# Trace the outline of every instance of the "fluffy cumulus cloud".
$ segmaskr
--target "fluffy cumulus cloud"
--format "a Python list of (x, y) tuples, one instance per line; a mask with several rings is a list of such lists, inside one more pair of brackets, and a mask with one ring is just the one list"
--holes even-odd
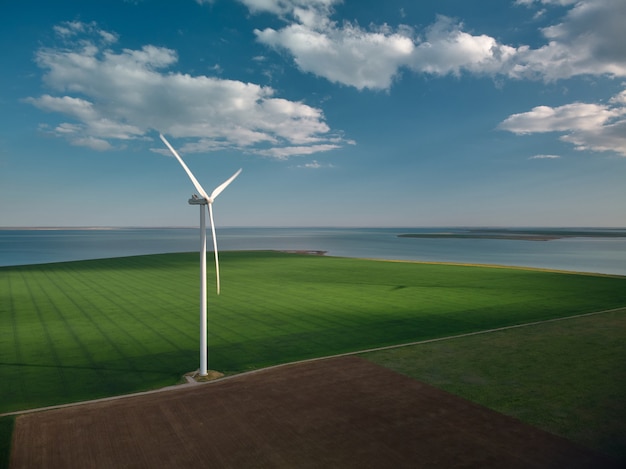
[(367, 29), (349, 21), (339, 24), (332, 20), (334, 0), (240, 0), (254, 13), (264, 12), (278, 15), (288, 23), (285, 27), (258, 29), (254, 32), (260, 42), (274, 49), (288, 52), (302, 71), (311, 73), (335, 82), (361, 89), (388, 89), (404, 69), (434, 75), (458, 75), (462, 73), (551, 81), (582, 75), (626, 76), (626, 2), (619, 0), (517, 0), (515, 4), (529, 8), (565, 8), (562, 21), (541, 30), (546, 45), (534, 49), (524, 44), (506, 45), (485, 34), (472, 34), (464, 30), (462, 23), (443, 16), (419, 33), (406, 26), (371, 25)]
[[(543, 29), (542, 32), (548, 44), (536, 49), (521, 48), (516, 59), (516, 64), (510, 71), (511, 76), (521, 78), (539, 78), (549, 81), (568, 78), (579, 75), (605, 75), (617, 77), (626, 76), (626, 4), (623, 0), (610, 0), (550, 1), (545, 0), (541, 3), (548, 4), (572, 5), (561, 22)], [(533, 4), (529, 1), (524, 3)]]
[(499, 125), (500, 129), (509, 131), (518, 134), (526, 134), (552, 132), (562, 133), (561, 139), (574, 145), (576, 149), (603, 152), (607, 151), (626, 156), (626, 91), (623, 91), (605, 104), (572, 103), (558, 107), (538, 106), (527, 112), (511, 115)]
[(388, 89), (403, 68), (436, 75), (457, 74), (464, 70), (480, 73), (494, 73), (500, 71), (515, 52), (514, 48), (498, 44), (496, 40), (484, 35), (475, 36), (462, 31), (462, 25), (442, 16), (426, 30), (424, 38), (417, 37), (413, 29), (403, 25), (393, 28), (386, 24), (364, 28), (355, 23), (345, 22), (340, 25), (331, 20), (333, 1), (329, 0), (315, 2), (242, 0), (253, 12), (264, 11), (291, 18), (292, 22), (281, 29), (268, 28), (254, 30), (260, 42), (274, 49), (288, 51), (301, 71), (313, 73), (334, 82), (362, 89)]
[(330, 19), (332, 7), (336, 0), (241, 0), (253, 12), (267, 12), (277, 14), (292, 23), (281, 29), (268, 28), (255, 31), (258, 41), (277, 50), (286, 50), (294, 57), (294, 61), (302, 71), (310, 72), (334, 82), (351, 86), (361, 89), (365, 88), (380, 89), (389, 87), (399, 68), (411, 53), (413, 48), (413, 41), (401, 31), (393, 32), (386, 25), (374, 31), (365, 30), (357, 25), (346, 22), (340, 27)]
[(514, 47), (500, 44), (492, 37), (485, 35), (472, 35), (463, 31), (463, 25), (453, 21), (449, 18), (440, 16), (436, 22), (426, 29), (424, 39), (417, 44), (408, 64), (413, 69), (417, 71), (436, 75), (459, 74), (463, 71), (479, 74), (496, 74), (505, 72), (518, 52)]
[(68, 120), (53, 127), (53, 133), (68, 139), (71, 143), (105, 151), (124, 141), (147, 138), (147, 133), (158, 130), (175, 137), (188, 138), (188, 143), (182, 149), (188, 153), (233, 148), (278, 158), (313, 153), (339, 147), (344, 143), (341, 137), (331, 132), (321, 110), (302, 103), (276, 97), (274, 89), (255, 84), (206, 76), (196, 76), (168, 71), (177, 61), (177, 53), (170, 49), (148, 45), (136, 50), (129, 49), (113, 50), (117, 35), (98, 29), (97, 25), (72, 22), (56, 26), (55, 31), (63, 43), (63, 47), (43, 48), (36, 53), (36, 63), (45, 70), (44, 81), (54, 93), (26, 99), (32, 104), (43, 110), (64, 115)]
[(410, 39), (398, 33), (368, 32), (355, 25), (345, 25), (340, 29), (331, 25), (321, 29), (316, 29), (304, 24), (294, 24), (280, 30), (268, 29), (255, 31), (259, 40), (265, 44), (277, 49), (286, 49), (292, 54), (297, 65), (302, 71), (311, 72), (334, 82), (352, 86), (358, 89), (368, 88), (375, 89), (384, 89), (389, 87), (400, 66), (410, 57), (414, 46)]

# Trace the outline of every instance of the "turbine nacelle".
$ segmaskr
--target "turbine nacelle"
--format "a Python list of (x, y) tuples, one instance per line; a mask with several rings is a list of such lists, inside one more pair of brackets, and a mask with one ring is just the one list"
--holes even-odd
[(191, 199), (187, 200), (190, 205), (207, 205), (208, 203), (206, 199), (199, 197), (195, 194), (193, 194)]

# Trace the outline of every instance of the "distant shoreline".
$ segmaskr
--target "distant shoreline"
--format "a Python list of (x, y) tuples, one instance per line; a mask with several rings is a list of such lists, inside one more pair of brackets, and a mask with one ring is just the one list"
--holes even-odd
[(532, 235), (510, 234), (512, 235), (468, 234), (446, 233), (442, 233), (438, 234), (434, 233), (432, 234), (401, 234), (397, 237), (404, 238), (439, 238), (462, 239), (490, 239), (516, 240), (539, 241), (547, 241), (564, 238), (564, 236)]
[(618, 229), (604, 229), (574, 230), (563, 229), (547, 230), (505, 230), (486, 229), (484, 230), (469, 230), (465, 232), (414, 233), (407, 233), (396, 235), (401, 238), (434, 238), (467, 239), (513, 240), (532, 241), (548, 241), (566, 238), (626, 238), (626, 231)]

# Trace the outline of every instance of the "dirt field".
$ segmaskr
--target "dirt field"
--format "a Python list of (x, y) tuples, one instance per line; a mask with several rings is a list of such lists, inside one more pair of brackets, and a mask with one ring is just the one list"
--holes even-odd
[(278, 368), (178, 390), (42, 412), (20, 416), (15, 425), (11, 468), (172, 468), (185, 467), (238, 468), (399, 468), (408, 467), (553, 468), (614, 467), (609, 460), (569, 442), (356, 357), (344, 357)]

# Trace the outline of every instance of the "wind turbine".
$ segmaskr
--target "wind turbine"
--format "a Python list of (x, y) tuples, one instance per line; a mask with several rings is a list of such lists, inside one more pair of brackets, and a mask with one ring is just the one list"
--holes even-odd
[(205, 191), (177, 152), (161, 133), (160, 138), (179, 162), (189, 177), (199, 194), (200, 195), (193, 195), (188, 204), (200, 206), (200, 233), (201, 237), (200, 258), (201, 281), (200, 296), (200, 368), (199, 372), (200, 376), (207, 376), (207, 290), (206, 267), (206, 222), (204, 206), (208, 204), (208, 209), (212, 235), (216, 272), (216, 278), (217, 294), (220, 295), (220, 282), (218, 250), (214, 223), (213, 210), (213, 203), (216, 197), (241, 173), (242, 168), (220, 185), (214, 189), (209, 197)]

